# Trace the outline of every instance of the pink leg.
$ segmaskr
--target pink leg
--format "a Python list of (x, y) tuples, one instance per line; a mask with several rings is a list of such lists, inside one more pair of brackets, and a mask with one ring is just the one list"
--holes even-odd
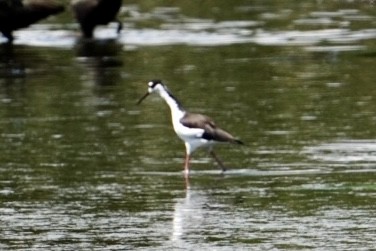
[(186, 154), (185, 158), (184, 167), (184, 172), (186, 177), (190, 176), (189, 175), (189, 167), (190, 155)]
[(185, 187), (187, 191), (188, 189), (189, 191), (190, 187), (189, 175), (185, 175), (184, 177), (185, 181)]
[(214, 152), (215, 151), (211, 150), (209, 152), (210, 154), (215, 160), (218, 164), (222, 170), (222, 172), (225, 172), (226, 170), (226, 168), (223, 163), (217, 156)]

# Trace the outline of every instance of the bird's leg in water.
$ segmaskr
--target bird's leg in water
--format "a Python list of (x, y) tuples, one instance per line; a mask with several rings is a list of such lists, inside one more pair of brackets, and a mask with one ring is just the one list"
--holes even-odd
[(123, 24), (120, 20), (116, 19), (117, 24), (118, 22), (117, 34), (121, 34), (119, 33), (121, 32), (123, 28)]
[(222, 170), (222, 172), (225, 172), (226, 170), (226, 168), (222, 161), (221, 161), (212, 149), (208, 151), (210, 152), (209, 153), (214, 159), (218, 164)]

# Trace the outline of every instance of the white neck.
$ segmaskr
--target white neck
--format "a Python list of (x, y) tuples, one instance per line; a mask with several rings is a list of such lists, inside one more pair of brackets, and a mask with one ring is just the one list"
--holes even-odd
[(168, 91), (164, 90), (159, 92), (160, 96), (164, 99), (169, 106), (171, 111), (171, 115), (172, 117), (173, 123), (177, 122), (183, 117), (186, 112), (181, 106), (179, 103)]

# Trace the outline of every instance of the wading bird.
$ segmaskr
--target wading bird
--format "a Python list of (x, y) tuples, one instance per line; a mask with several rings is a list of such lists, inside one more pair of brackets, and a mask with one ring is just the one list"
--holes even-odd
[(73, 0), (71, 3), (73, 11), (77, 20), (80, 24), (81, 30), (85, 38), (92, 38), (94, 30), (97, 25), (106, 25), (112, 21), (117, 21), (118, 25), (117, 32), (119, 34), (122, 28), (122, 23), (115, 18), (120, 9), (122, 4), (122, 0)]
[(224, 172), (226, 169), (222, 162), (213, 151), (213, 144), (220, 142), (228, 142), (238, 144), (243, 144), (243, 142), (233, 137), (231, 134), (216, 126), (212, 119), (204, 115), (195, 113), (191, 113), (185, 110), (180, 103), (160, 80), (153, 80), (148, 83), (148, 91), (138, 102), (139, 105), (150, 93), (157, 93), (160, 97), (164, 99), (170, 108), (171, 111), (172, 123), (174, 130), (178, 137), (184, 141), (186, 152), (184, 166), (185, 175), (189, 176), (189, 163), (191, 155), (198, 147), (208, 147), (210, 155), (214, 158)]
[(25, 28), (32, 24), (37, 22), (51, 15), (54, 15), (64, 11), (64, 6), (56, 1), (48, 0), (27, 0), (23, 1), (19, 0), (0, 0), (0, 31), (11, 43), (14, 39), (12, 32), (19, 29)]

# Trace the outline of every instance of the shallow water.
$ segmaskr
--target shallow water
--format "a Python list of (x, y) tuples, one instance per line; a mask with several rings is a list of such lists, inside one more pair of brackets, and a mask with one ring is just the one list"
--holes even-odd
[[(125, 4), (120, 16), (125, 23), (125, 30), (117, 37), (113, 24), (97, 29), (95, 41), (81, 41), (75, 24), (65, 15), (17, 32), (14, 47), (0, 44), (0, 250), (373, 250), (376, 236), (375, 204), (376, 190), (375, 78), (375, 7), (372, 1), (329, 2), (313, 1), (284, 1), (282, 6), (279, 2), (220, 1), (203, 3), (199, 10), (189, 1), (179, 1), (176, 6), (169, 6), (166, 1)], [(151, 96), (140, 106), (134, 105), (146, 90), (146, 81), (160, 77), (190, 110), (208, 114), (220, 125), (247, 143), (242, 147), (223, 145), (217, 147), (217, 153), (230, 168), (223, 176), (204, 150), (193, 155), (190, 180), (184, 180), (182, 171), (184, 147), (171, 129), (168, 107), (157, 97)]]

